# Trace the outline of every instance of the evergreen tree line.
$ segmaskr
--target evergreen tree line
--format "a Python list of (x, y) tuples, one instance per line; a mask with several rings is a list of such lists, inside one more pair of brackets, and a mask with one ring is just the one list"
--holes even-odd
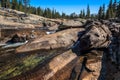
[(21, 11), (26, 11), (27, 9), (26, 8), (29, 4), (29, 0), (0, 0), (0, 6), (2, 7), (9, 8)]
[(44, 9), (40, 7), (36, 7), (30, 6), (30, 0), (0, 0), (0, 6), (6, 8), (14, 9), (20, 11), (31, 14), (34, 14), (49, 18), (61, 18), (63, 16), (65, 17), (67, 15), (64, 15), (65, 14), (64, 12), (62, 16), (61, 14), (60, 16), (60, 13), (58, 12), (54, 9), (52, 9), (48, 8)]
[(90, 14), (90, 12), (89, 5), (88, 5), (86, 14), (85, 15), (85, 10), (81, 10), (80, 13), (79, 17), (82, 18), (88, 18), (101, 19), (107, 19), (116, 18), (120, 18), (120, 1), (117, 2), (117, 0), (112, 1), (114, 0), (110, 0), (109, 4), (106, 10), (105, 8), (106, 8), (104, 3), (102, 6), (100, 6), (97, 14)]
[(83, 18), (88, 19), (88, 18), (103, 19), (116, 18), (120, 17), (120, 1), (118, 2), (115, 0), (114, 1), (110, 0), (109, 4), (107, 9), (105, 9), (105, 4), (104, 4), (101, 6), (100, 7), (98, 13), (99, 14), (91, 14), (89, 4), (87, 7), (86, 12), (84, 9), (80, 11), (80, 14), (76, 14), (75, 12), (70, 14), (71, 15), (67, 15), (63, 12), (61, 13), (63, 14), (61, 14), (54, 9), (46, 8), (44, 9), (40, 7), (36, 7), (30, 6), (30, 0), (0, 0), (0, 6), (2, 7), (9, 8), (25, 12), (25, 13), (29, 13), (38, 15), (49, 18), (67, 18), (71, 19), (76, 18)]
[(116, 18), (120, 18), (120, 1), (117, 2), (117, 0), (112, 1), (114, 0), (110, 0), (109, 4), (106, 10), (105, 8), (106, 8), (104, 3), (102, 6), (100, 6), (97, 14), (90, 14), (90, 12), (89, 5), (88, 5), (86, 14), (85, 15), (85, 10), (81, 10), (80, 13), (79, 17), (82, 18), (87, 18), (100, 19), (107, 19)]
[(104, 6), (100, 6), (98, 13), (98, 19), (106, 19), (115, 18), (119, 18), (120, 16), (120, 1), (118, 2), (115, 0), (114, 1), (114, 2), (111, 0), (110, 1), (107, 9), (105, 11), (105, 4), (102, 5)]
[(61, 14), (54, 9), (52, 9), (48, 8), (44, 9), (40, 7), (36, 7), (30, 6), (30, 0), (0, 0), (0, 4), (2, 8), (3, 7), (17, 10), (22, 11), (26, 13), (29, 13), (38, 15), (49, 18), (68, 18), (66, 19), (70, 18), (69, 19), (77, 18), (81, 17), (79, 18), (90, 18), (90, 9), (88, 4), (87, 8), (87, 12), (86, 10), (87, 14), (85, 14), (85, 10), (81, 11), (81, 13), (79, 14), (74, 13), (76, 12), (69, 14), (71, 15), (68, 15), (63, 12), (61, 13), (63, 14)]

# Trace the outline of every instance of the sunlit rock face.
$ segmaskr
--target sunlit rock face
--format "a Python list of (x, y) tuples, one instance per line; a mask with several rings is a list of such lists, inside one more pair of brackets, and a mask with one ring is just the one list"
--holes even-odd
[(77, 56), (73, 53), (72, 52), (70, 49), (69, 51), (67, 51), (63, 53), (62, 53), (59, 55), (53, 58), (48, 61), (45, 62), (37, 67), (33, 70), (29, 72), (23, 73), (22, 75), (14, 77), (15, 78), (11, 78), (11, 80), (19, 80), (17, 79), (24, 80), (31, 80), (29, 79), (36, 80), (57, 80), (55, 79), (60, 80), (69, 80), (72, 70), (75, 65), (77, 61)]
[(56, 33), (44, 36), (40, 38), (38, 38), (31, 42), (25, 45), (18, 48), (17, 48), (16, 52), (24, 52), (38, 50), (45, 50), (50, 49), (48, 50), (52, 49), (61, 48), (66, 48), (70, 47), (73, 43), (75, 40), (76, 42), (78, 32), (81, 30), (81, 31), (85, 29), (69, 29), (67, 30), (61, 31)]
[(108, 26), (105, 25), (98, 22), (93, 21), (93, 23), (92, 21), (90, 25), (90, 23), (86, 26), (86, 30), (85, 33), (81, 38), (81, 40), (80, 38), (81, 43), (88, 45), (88, 47), (93, 48), (97, 48), (108, 47), (110, 43), (109, 37), (110, 38), (111, 37), (111, 33), (108, 27)]
[(84, 19), (78, 19), (74, 20), (63, 20), (60, 25), (59, 24), (58, 30), (70, 29), (71, 28), (79, 28), (83, 26), (86, 22), (86, 20)]

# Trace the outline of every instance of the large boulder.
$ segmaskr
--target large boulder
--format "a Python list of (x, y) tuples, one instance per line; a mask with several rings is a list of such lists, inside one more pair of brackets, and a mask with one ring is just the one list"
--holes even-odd
[(111, 41), (110, 42), (111, 33), (109, 29), (108, 30), (108, 26), (104, 25), (99, 22), (90, 22), (88, 23), (87, 23), (85, 27), (86, 27), (86, 30), (84, 32), (80, 32), (79, 35), (79, 37), (77, 41), (72, 48), (74, 49), (72, 50), (76, 52), (75, 53), (79, 54), (78, 55), (82, 54), (82, 50), (83, 52), (89, 50), (89, 49), (100, 48), (107, 48), (109, 45)]
[[(91, 76), (91, 73), (88, 73), (87, 77), (86, 75), (85, 77), (86, 73), (87, 72), (83, 72), (83, 75), (81, 75), (81, 70), (80, 73), (81, 77), (80, 78), (81, 80), (83, 79), (87, 80), (91, 80), (91, 77), (93, 80), (97, 80), (98, 77), (98, 80), (114, 80), (112, 79), (118, 80), (120, 79), (118, 75), (119, 74), (120, 66), (120, 58), (119, 60), (120, 55), (119, 50), (120, 52), (120, 35), (119, 37), (120, 32), (120, 28), (119, 23), (110, 23), (109, 21), (107, 22), (102, 22), (102, 23), (98, 21), (88, 21), (86, 25), (85, 26), (85, 31), (79, 33), (79, 37), (78, 39), (72, 48), (72, 51), (78, 55), (79, 56), (83, 56), (87, 57), (87, 59), (84, 70), (86, 67), (91, 70), (95, 69), (99, 72), (95, 73), (93, 71)], [(103, 53), (103, 55), (102, 55), (99, 53), (96, 54), (93, 52), (94, 50), (98, 51), (102, 51)], [(97, 63), (91, 62), (91, 65), (87, 64), (87, 61), (90, 61), (92, 59)], [(97, 55), (101, 55), (103, 57), (101, 58), (97, 57)], [(92, 52), (93, 55), (94, 53), (94, 57), (89, 53)], [(103, 63), (102, 64), (102, 65), (99, 64)], [(99, 59), (99, 63), (98, 61)]]
[(35, 39), (35, 40), (27, 44), (16, 49), (16, 52), (27, 52), (37, 50), (47, 50), (61, 48), (66, 48), (70, 47), (73, 43), (75, 40), (76, 42), (78, 32), (83, 30), (85, 29), (80, 28), (82, 29), (78, 28), (80, 29), (70, 29), (62, 31), (52, 34), (43, 36), (43, 37)]

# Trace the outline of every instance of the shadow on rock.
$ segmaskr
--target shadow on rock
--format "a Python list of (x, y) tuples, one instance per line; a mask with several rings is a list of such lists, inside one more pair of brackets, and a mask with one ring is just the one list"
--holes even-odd
[[(105, 77), (105, 72), (104, 70), (106, 69), (103, 69), (105, 65), (105, 60), (103, 60), (104, 56), (103, 54), (105, 50), (109, 46), (111, 42), (110, 37), (111, 37), (111, 33), (108, 27), (108, 26), (105, 25), (100, 22), (94, 21), (88, 21), (86, 25), (85, 26), (85, 31), (79, 32), (78, 35), (78, 39), (74, 44), (72, 47), (72, 51), (78, 56), (79, 56), (81, 61), (78, 62), (80, 63), (77, 63), (82, 65), (77, 65), (76, 64), (75, 69), (77, 66), (78, 70), (73, 69), (73, 73), (70, 75), (74, 76), (70, 79), (73, 80), (84, 80), (82, 79), (91, 80), (97, 80), (99, 78), (101, 80), (99, 77), (102, 73), (102, 77)], [(83, 57), (82, 60), (81, 59), (81, 57)], [(101, 70), (102, 68), (102, 72)]]

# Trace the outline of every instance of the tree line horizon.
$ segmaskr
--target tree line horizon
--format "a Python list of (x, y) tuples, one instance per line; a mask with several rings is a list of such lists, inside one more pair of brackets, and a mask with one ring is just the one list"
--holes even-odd
[(91, 14), (90, 9), (89, 3), (87, 6), (86, 12), (85, 9), (79, 11), (81, 12), (78, 14), (77, 14), (74, 12), (69, 15), (65, 14), (67, 13), (62, 12), (62, 14), (61, 14), (55, 9), (46, 8), (44, 9), (40, 7), (35, 7), (30, 5), (30, 0), (0, 0), (0, 6), (3, 7), (13, 9), (24, 12), (29, 14), (33, 14), (41, 16), (48, 18), (61, 18), (72, 19), (76, 18), (91, 19), (106, 19), (115, 18), (119, 18), (120, 16), (120, 1), (117, 2), (117, 0), (110, 0), (108, 6), (106, 10), (105, 8), (105, 4), (104, 4), (100, 6), (97, 14)]

